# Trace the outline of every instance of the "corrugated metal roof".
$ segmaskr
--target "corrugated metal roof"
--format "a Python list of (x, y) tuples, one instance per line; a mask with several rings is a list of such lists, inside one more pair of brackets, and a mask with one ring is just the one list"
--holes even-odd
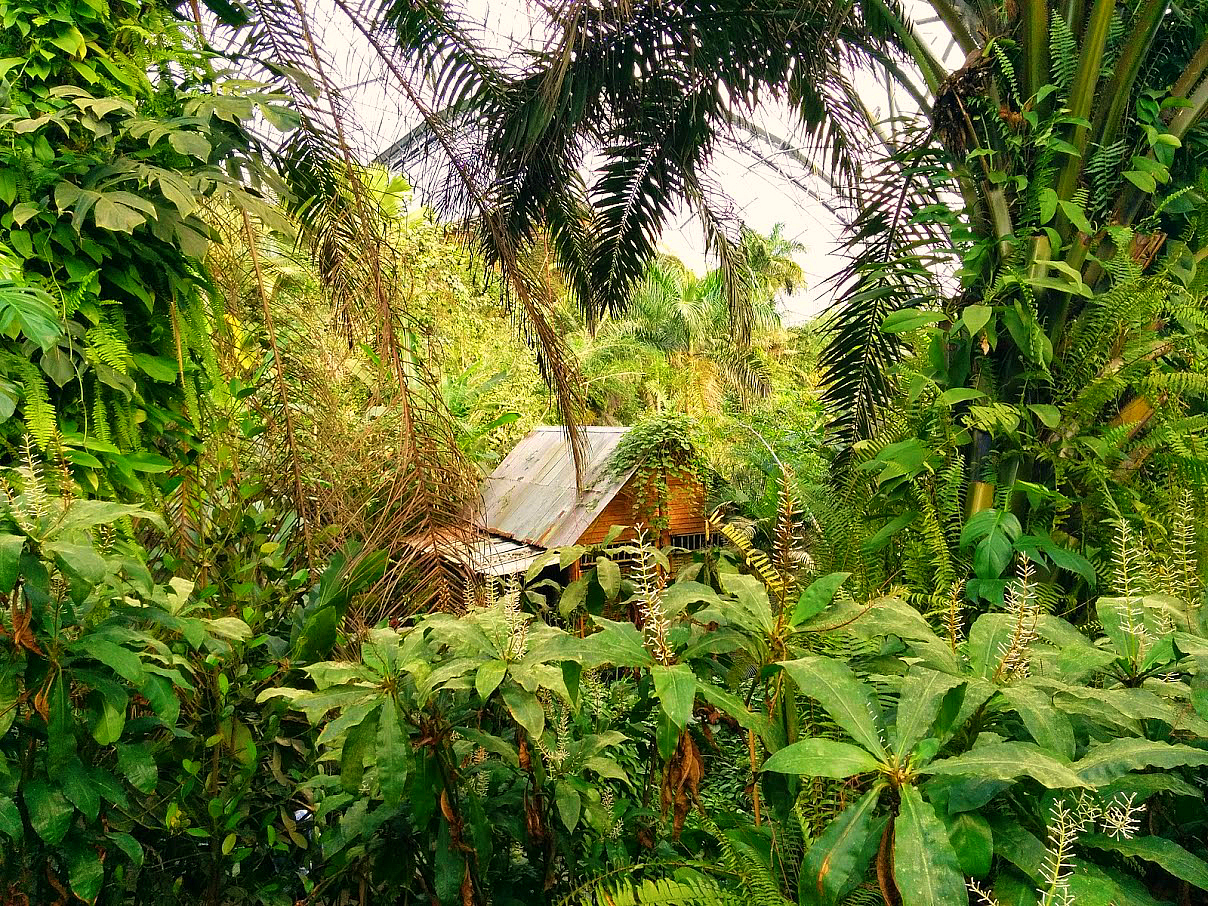
[(561, 427), (539, 427), (523, 439), (484, 482), (482, 524), (489, 532), (547, 548), (574, 544), (627, 481), (631, 472), (621, 475), (611, 474), (607, 464), (628, 427), (589, 427), (584, 429), (585, 457), (582, 492), (576, 489), (574, 461), (564, 431)]
[(445, 537), (436, 539), (415, 537), (407, 540), (409, 544), (418, 549), (438, 553), (447, 560), (466, 565), (477, 575), (503, 577), (525, 572), (538, 556), (544, 553), (544, 549), (507, 538), (487, 535), (475, 535), (468, 540), (451, 533)]

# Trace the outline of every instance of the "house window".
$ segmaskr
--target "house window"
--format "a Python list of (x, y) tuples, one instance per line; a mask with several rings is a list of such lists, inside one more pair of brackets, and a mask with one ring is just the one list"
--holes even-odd
[(698, 533), (678, 535), (672, 535), (670, 539), (671, 545), (674, 547), (692, 551), (703, 549), (710, 546), (709, 537), (707, 533)]

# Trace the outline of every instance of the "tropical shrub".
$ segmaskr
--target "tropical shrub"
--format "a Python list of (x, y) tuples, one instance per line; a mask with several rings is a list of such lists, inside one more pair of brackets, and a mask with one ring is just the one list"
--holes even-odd
[[(8, 838), (3, 869), (6, 896), (44, 902), (73, 896), (92, 903), (106, 890), (118, 902), (122, 892), (136, 890), (160, 833), (181, 830), (181, 818), (174, 797), (182, 794), (176, 748), (192, 737), (189, 715), (208, 681), (207, 668), (219, 673), (237, 645), (251, 638), (247, 623), (191, 599), (191, 583), (175, 580), (166, 585), (156, 584), (137, 546), (121, 538), (121, 523), (136, 519), (160, 522), (159, 517), (133, 506), (74, 497), (68, 468), (60, 462), (48, 481), (38, 460), (30, 453), (23, 468), (4, 492), (1, 584), (6, 603), (0, 755), (3, 765), (0, 830)], [(229, 716), (211, 728), (213, 753), (247, 742)]]

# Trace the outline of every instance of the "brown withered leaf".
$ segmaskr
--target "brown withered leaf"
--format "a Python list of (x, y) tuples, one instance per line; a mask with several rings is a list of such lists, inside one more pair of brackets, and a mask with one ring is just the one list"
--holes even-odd
[(30, 627), (32, 616), (32, 606), (22, 609), (18, 606), (15, 595), (11, 607), (14, 646), (18, 649), (24, 648), (40, 656), (43, 654)]
[(704, 775), (704, 767), (696, 744), (690, 732), (685, 730), (681, 735), (676, 749), (666, 767), (661, 794), (661, 803), (664, 816), (670, 809), (673, 819), (673, 835), (677, 840), (680, 835), (687, 815), (691, 808), (698, 800), (700, 783)]

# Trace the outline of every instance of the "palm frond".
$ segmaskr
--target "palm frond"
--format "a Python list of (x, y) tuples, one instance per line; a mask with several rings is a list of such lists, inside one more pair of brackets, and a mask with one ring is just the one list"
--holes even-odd
[(850, 262), (833, 280), (843, 291), (827, 315), (827, 343), (820, 357), (824, 402), (831, 408), (840, 431), (848, 439), (872, 436), (879, 422), (882, 408), (890, 400), (893, 368), (907, 350), (898, 336), (880, 330), (887, 316), (906, 309), (930, 307), (943, 297), (943, 274), (948, 244), (945, 227), (937, 218), (916, 216), (927, 206), (937, 204), (946, 174), (935, 151), (928, 148), (929, 132), (918, 136), (914, 146), (888, 159), (878, 177), (868, 181), (849, 229), (851, 236), (844, 245)]

